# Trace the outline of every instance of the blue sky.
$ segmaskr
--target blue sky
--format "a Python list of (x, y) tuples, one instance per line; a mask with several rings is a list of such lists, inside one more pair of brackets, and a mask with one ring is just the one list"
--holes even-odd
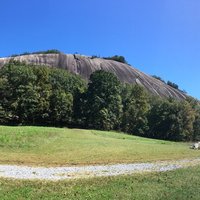
[(157, 75), (165, 79), (176, 83), (183, 89), (195, 97), (200, 99), (200, 92), (199, 90), (200, 80), (200, 1), (198, 0), (96, 0), (19, 0), (1, 0), (0, 25), (0, 55), (1, 57), (19, 53), (51, 49), (58, 49), (66, 53), (73, 53), (77, 52), (81, 54), (90, 55), (111, 56), (116, 54), (125, 56), (129, 63), (139, 69), (151, 75)]

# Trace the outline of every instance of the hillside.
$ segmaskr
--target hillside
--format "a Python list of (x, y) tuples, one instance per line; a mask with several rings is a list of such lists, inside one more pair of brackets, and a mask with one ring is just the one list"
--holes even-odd
[(179, 143), (145, 138), (114, 132), (91, 130), (75, 129), (57, 128), (39, 127), (27, 126), (23, 127), (0, 126), (0, 164), (32, 165), (30, 166), (55, 166), (78, 165), (103, 164), (128, 163), (149, 162), (161, 160), (174, 160), (188, 158), (194, 158), (199, 156), (199, 152), (190, 150), (187, 143)]
[[(153, 94), (158, 95), (162, 97), (172, 97), (178, 99), (185, 99), (186, 95), (182, 92), (173, 88), (159, 80), (156, 79), (142, 72), (135, 68), (123, 63), (117, 62), (112, 60), (108, 60), (100, 58), (94, 58), (85, 56), (59, 53), (60, 54), (36, 54), (26, 55), (14, 57), (15, 60), (24, 61), (28, 63), (42, 65), (46, 65), (48, 66), (62, 68), (68, 70), (73, 73), (81, 75), (84, 79), (88, 80), (92, 72), (99, 70), (103, 70), (111, 72), (117, 75), (121, 82), (128, 83), (135, 83), (143, 86), (149, 91)], [(6, 58), (0, 58), (0, 68), (11, 59), (10, 57)]]

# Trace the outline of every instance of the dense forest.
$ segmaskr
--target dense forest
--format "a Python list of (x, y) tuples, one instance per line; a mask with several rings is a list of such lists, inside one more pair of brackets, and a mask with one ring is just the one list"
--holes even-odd
[(199, 101), (190, 97), (183, 101), (179, 101), (172, 99), (161, 98), (157, 96), (153, 96), (146, 91), (143, 87), (136, 85), (122, 84), (114, 74), (100, 70), (95, 72), (91, 75), (88, 83), (79, 76), (72, 74), (65, 70), (41, 66), (29, 65), (13, 60), (0, 69), (0, 124), (5, 125), (39, 125), (48, 126), (71, 127), (105, 130), (115, 130), (146, 137), (178, 141), (200, 140), (200, 106)]

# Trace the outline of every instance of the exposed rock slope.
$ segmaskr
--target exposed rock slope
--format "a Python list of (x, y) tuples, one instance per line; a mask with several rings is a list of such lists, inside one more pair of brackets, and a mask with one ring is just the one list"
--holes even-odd
[[(31, 55), (18, 56), (14, 58), (15, 60), (24, 61), (28, 63), (42, 65), (47, 65), (53, 67), (57, 67), (62, 68), (68, 70), (73, 73), (81, 75), (84, 79), (89, 79), (91, 73), (95, 71), (100, 69), (111, 72), (117, 75), (121, 82), (132, 83), (136, 83), (145, 87), (149, 91), (154, 94), (165, 97), (171, 97), (179, 99), (183, 99), (187, 96), (180, 91), (175, 89), (160, 81), (146, 74), (141, 72), (133, 67), (129, 66), (129, 65), (118, 62), (111, 60), (107, 60), (99, 58), (93, 58), (79, 55), (65, 54), (33, 54)], [(0, 58), (0, 68), (11, 59), (9, 58)]]

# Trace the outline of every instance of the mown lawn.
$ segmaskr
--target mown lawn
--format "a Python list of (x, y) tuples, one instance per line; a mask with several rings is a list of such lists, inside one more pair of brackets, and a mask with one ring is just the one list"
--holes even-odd
[(56, 199), (85, 200), (113, 200), (111, 199), (120, 200), (156, 200), (160, 199), (169, 200), (200, 200), (200, 166), (195, 167), (184, 169), (180, 169), (175, 171), (160, 173), (144, 174), (140, 174), (129, 176), (124, 176), (105, 178), (99, 178), (71, 181), (48, 182), (38, 181), (21, 181), (0, 179), (0, 200), (33, 199), (41, 199), (52, 200)]
[(151, 161), (162, 160), (181, 159), (186, 158), (197, 157), (200, 155), (200, 151), (196, 151), (189, 149), (189, 145), (185, 143), (178, 143), (166, 141), (150, 139), (127, 135), (122, 133), (111, 132), (90, 130), (71, 129), (63, 128), (33, 127), (34, 126), (20, 127), (0, 126), (0, 164), (14, 164), (50, 166), (75, 165), (95, 164), (145, 162)]

